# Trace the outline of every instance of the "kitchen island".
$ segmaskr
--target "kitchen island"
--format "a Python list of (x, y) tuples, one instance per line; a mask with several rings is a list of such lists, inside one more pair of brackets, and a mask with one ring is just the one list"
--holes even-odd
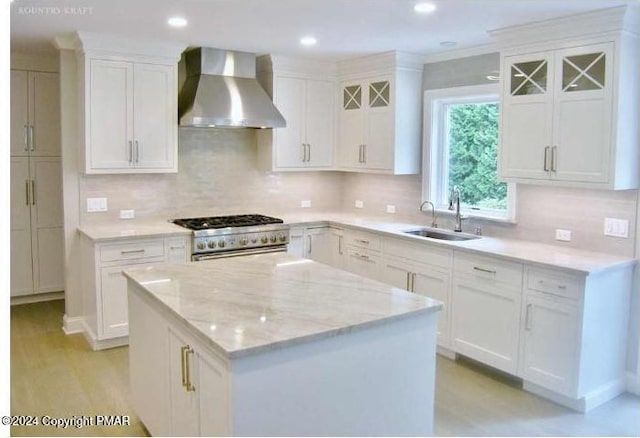
[(130, 379), (134, 408), (152, 435), (322, 436), (429, 435), (433, 432), (436, 326), (440, 302), (320, 264), (281, 253), (220, 259), (180, 265), (163, 265), (127, 270), (130, 332)]

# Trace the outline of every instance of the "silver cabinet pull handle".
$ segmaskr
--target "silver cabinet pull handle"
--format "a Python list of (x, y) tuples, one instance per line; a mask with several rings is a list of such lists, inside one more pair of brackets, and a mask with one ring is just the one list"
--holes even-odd
[(551, 149), (551, 171), (556, 172), (557, 170), (557, 166), (556, 168), (557, 162), (557, 146), (553, 146)]
[(312, 236), (310, 235), (307, 236), (308, 243), (307, 254), (311, 254), (312, 250)]
[(170, 250), (186, 249), (185, 248), (185, 246), (170, 246)]
[(30, 149), (33, 153), (35, 150), (34, 131), (34, 127), (31, 125), (29, 125), (29, 135)]
[(133, 143), (130, 139), (128, 142), (129, 143), (129, 147), (128, 162), (131, 163), (133, 162)]
[(477, 271), (493, 274), (494, 274), (498, 273), (494, 270), (492, 270), (475, 266), (472, 268)]
[(360, 242), (360, 243), (368, 245), (370, 242), (367, 240), (360, 239), (356, 239), (355, 238), (356, 242)]
[(411, 273), (411, 292), (415, 292), (415, 283), (416, 273)]
[(363, 144), (359, 145), (359, 163), (363, 163)]
[(525, 323), (525, 329), (528, 331), (532, 330), (531, 329), (531, 318), (532, 304), (527, 304), (526, 308)]
[(307, 144), (308, 152), (307, 158), (307, 162), (310, 162), (311, 160), (311, 144)]
[(406, 290), (410, 291), (410, 278), (411, 274), (412, 273), (408, 272), (406, 274)]
[(121, 250), (121, 254), (123, 255), (140, 253), (144, 253), (145, 251), (145, 249), (139, 249), (135, 250)]
[(304, 163), (306, 159), (306, 148), (304, 143), (302, 143), (301, 146), (301, 161)]
[(338, 237), (338, 251), (339, 255), (343, 255), (343, 250), (342, 246), (343, 242), (343, 237), (344, 236), (340, 235)]
[(367, 150), (367, 146), (365, 143), (363, 146), (363, 163), (366, 164), (367, 160), (366, 152)]
[(139, 144), (138, 140), (135, 140), (135, 162), (138, 163), (139, 161)]
[(25, 151), (29, 151), (29, 129), (28, 125), (24, 125), (24, 149)]
[(549, 160), (549, 151), (550, 147), (548, 146), (546, 146), (544, 150), (544, 161), (543, 170), (545, 171), (549, 171), (549, 164), (548, 166)]
[(32, 197), (31, 201), (32, 205), (35, 205), (36, 203), (36, 193), (35, 180), (31, 180), (31, 189)]
[(27, 178), (27, 180), (25, 180), (25, 185), (26, 201), (26, 205), (29, 206), (30, 204), (30, 200), (29, 191), (30, 193), (29, 186), (30, 182)]

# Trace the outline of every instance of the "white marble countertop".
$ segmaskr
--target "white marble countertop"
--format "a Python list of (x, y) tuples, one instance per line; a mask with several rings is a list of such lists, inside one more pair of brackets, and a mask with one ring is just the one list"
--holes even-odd
[(164, 265), (127, 269), (125, 275), (136, 282), (149, 296), (163, 304), (177, 316), (195, 329), (201, 340), (208, 343), (217, 351), (230, 358), (240, 357), (266, 350), (336, 335), (375, 324), (383, 324), (397, 319), (419, 314), (439, 311), (443, 307), (440, 302), (318, 263), (283, 253), (268, 254), (218, 259), (180, 265)]
[[(339, 213), (321, 213), (280, 215), (288, 224), (299, 225), (325, 224), (369, 231), (400, 238), (426, 245), (435, 245), (518, 261), (565, 269), (581, 274), (593, 274), (611, 269), (619, 268), (635, 264), (636, 259), (591, 251), (587, 251), (528, 241), (483, 236), (481, 239), (465, 241), (448, 241), (428, 239), (403, 233), (402, 231), (424, 227), (424, 224), (393, 222), (383, 219), (365, 218), (351, 214)], [(94, 241), (120, 240), (129, 237), (146, 237), (178, 235), (189, 235), (190, 231), (166, 221), (123, 221), (112, 225), (93, 225), (80, 228), (81, 232)]]
[(78, 228), (79, 232), (95, 242), (105, 241), (120, 240), (133, 238), (158, 237), (164, 237), (186, 235), (190, 235), (192, 231), (176, 225), (166, 220), (145, 221), (129, 220), (107, 224), (91, 224), (82, 226)]

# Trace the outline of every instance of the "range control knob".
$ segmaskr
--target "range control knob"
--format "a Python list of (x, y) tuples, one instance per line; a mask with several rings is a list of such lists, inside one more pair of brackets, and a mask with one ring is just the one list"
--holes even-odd
[(267, 236), (265, 235), (261, 237), (261, 242), (264, 244), (268, 243), (268, 239), (269, 240)]
[(281, 242), (285, 242), (286, 240), (286, 235), (282, 234), (280, 234), (279, 237), (279, 241)]
[(197, 248), (200, 250), (204, 250), (206, 246), (204, 242), (200, 242), (198, 243), (197, 244)]
[(242, 238), (240, 238), (239, 241), (240, 246), (246, 246), (248, 243), (248, 238), (244, 237)]
[(220, 248), (224, 248), (226, 246), (226, 242), (224, 240), (220, 240), (218, 243), (218, 245)]
[(258, 237), (252, 237), (251, 239), (251, 243), (254, 244), (256, 244), (258, 239), (256, 238)]
[(211, 249), (215, 248), (216, 244), (215, 241), (212, 240), (208, 242), (207, 246)]
[(270, 240), (273, 244), (274, 243), (277, 241), (277, 236), (275, 234), (271, 234), (273, 235), (270, 235)]

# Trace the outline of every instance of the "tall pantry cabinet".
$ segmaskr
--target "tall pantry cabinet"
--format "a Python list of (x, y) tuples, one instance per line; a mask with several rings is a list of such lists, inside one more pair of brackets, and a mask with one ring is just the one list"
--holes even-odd
[(59, 77), (58, 73), (20, 70), (11, 70), (11, 97), (10, 101), (11, 121), (10, 149), (11, 153), (10, 181), (11, 207), (10, 225), (11, 233), (11, 297), (64, 290), (64, 271), (62, 189), (60, 147)]

